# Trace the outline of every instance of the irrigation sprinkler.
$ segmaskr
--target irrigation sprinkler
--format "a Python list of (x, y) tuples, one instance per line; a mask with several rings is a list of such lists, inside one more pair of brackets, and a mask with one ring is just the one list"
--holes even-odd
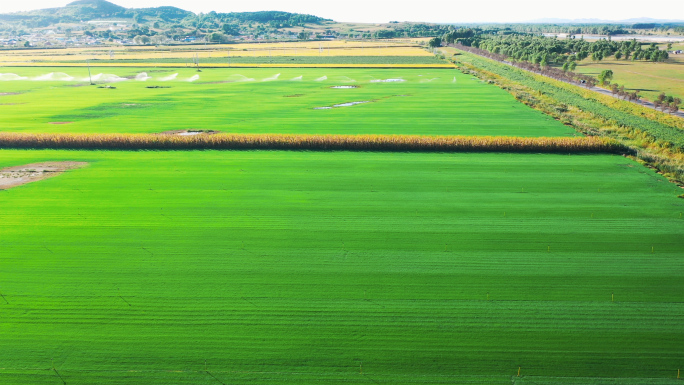
[(487, 301), (489, 301), (489, 292), (487, 292)]
[(521, 367), (519, 367), (518, 371), (517, 376), (520, 377)]
[(614, 293), (611, 293), (611, 302), (614, 302)]
[(94, 85), (92, 78), (90, 66), (90, 59), (87, 59), (86, 61), (88, 69), (89, 75), (90, 85)]
[(677, 372), (677, 379), (680, 379), (680, 369), (678, 369)]

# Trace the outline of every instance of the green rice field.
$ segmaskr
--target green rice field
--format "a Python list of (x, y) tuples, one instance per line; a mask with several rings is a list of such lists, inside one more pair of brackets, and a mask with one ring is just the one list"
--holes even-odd
[[(19, 79), (0, 82), (0, 130), (19, 132), (136, 133), (145, 133), (193, 129), (215, 130), (234, 133), (368, 134), (471, 135), (504, 135), (529, 137), (578, 135), (574, 130), (518, 102), (507, 92), (451, 69), (206, 69), (201, 72), (189, 69), (101, 68), (92, 70), (98, 86), (89, 86), (87, 68), (3, 68), (0, 79)], [(97, 88), (115, 77), (131, 79), (107, 84), (117, 88)], [(337, 104), (364, 102), (356, 105), (331, 108)], [(352, 85), (359, 88), (335, 89), (330, 87)], [(142, 74), (150, 79), (139, 81), (132, 79)], [(379, 82), (387, 79), (404, 81)], [(93, 72), (106, 71), (104, 75)]]
[[(431, 153), (340, 151), (113, 151), (0, 149), (0, 169), (43, 162), (69, 161), (88, 162), (86, 167), (0, 191), (0, 384), (111, 385), (341, 384), (509, 384), (614, 385), (679, 384), (678, 369), (684, 369), (684, 201), (681, 188), (628, 157), (604, 154)], [(520, 103), (505, 91), (453, 69), (305, 68), (160, 68), (129, 65), (107, 68), (61, 67), (0, 68), (0, 131), (24, 133), (152, 133), (198, 129), (251, 134), (446, 135), (545, 137), (580, 136), (574, 129)], [(417, 58), (416, 65), (435, 58)]]
[(684, 304), (681, 297), (684, 274), (684, 203), (677, 188), (657, 174), (624, 157), (609, 155), (467, 154), (259, 151), (132, 152), (1, 150), (0, 167), (61, 160), (90, 162), (88, 167), (0, 192), (0, 383), (5, 384), (337, 384), (676, 384), (677, 369), (684, 365)]

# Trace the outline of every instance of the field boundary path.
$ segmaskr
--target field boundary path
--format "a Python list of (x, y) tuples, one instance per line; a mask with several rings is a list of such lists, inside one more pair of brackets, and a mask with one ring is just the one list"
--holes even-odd
[[(612, 94), (613, 93), (609, 90), (597, 86), (590, 88), (586, 88), (592, 91), (615, 98), (652, 109), (658, 111), (663, 112), (655, 108), (655, 104), (649, 101), (640, 99), (633, 101), (622, 99)], [(513, 62), (503, 60), (503, 61), (481, 55), (470, 51), (465, 51), (471, 54), (487, 59), (499, 62), (516, 68), (526, 72), (542, 76), (549, 79), (560, 81), (573, 86), (580, 87), (578, 84), (560, 79), (552, 78), (536, 71), (532, 71), (515, 66)], [(674, 113), (669, 113), (669, 115), (678, 117), (684, 119), (684, 111), (678, 111)], [(460, 46), (452, 45), (451, 44), (447, 46), (453, 48), (460, 50), (462, 50)]]

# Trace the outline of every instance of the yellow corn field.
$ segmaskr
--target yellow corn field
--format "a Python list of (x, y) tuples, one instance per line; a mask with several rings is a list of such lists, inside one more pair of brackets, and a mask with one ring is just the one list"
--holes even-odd
[(423, 136), (401, 135), (307, 135), (285, 134), (226, 134), (183, 136), (164, 134), (46, 134), (12, 133), (0, 133), (0, 148), (100, 149), (141, 150), (177, 150), (200, 149), (232, 150), (247, 149), (314, 150), (385, 151), (432, 152), (495, 152), (538, 153), (610, 153), (623, 154), (631, 152), (628, 148), (614, 140), (596, 137), (540, 137), (534, 138), (475, 136)]

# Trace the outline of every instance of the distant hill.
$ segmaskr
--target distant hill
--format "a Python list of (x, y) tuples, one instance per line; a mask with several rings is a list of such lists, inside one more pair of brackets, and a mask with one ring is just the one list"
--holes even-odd
[[(23, 21), (33, 27), (48, 26), (52, 24), (84, 22), (101, 19), (116, 18), (135, 18), (137, 22), (152, 19), (169, 22), (178, 22), (186, 18), (197, 16), (192, 12), (170, 6), (166, 6), (151, 8), (126, 8), (105, 0), (76, 0), (60, 8), (53, 8), (7, 14), (0, 14), (0, 21), (9, 22)], [(316, 16), (274, 11), (266, 11), (262, 12), (222, 13), (211, 12), (212, 16), (225, 20), (236, 20), (240, 22), (257, 22), (261, 23), (276, 22), (316, 23), (327, 20)]]

